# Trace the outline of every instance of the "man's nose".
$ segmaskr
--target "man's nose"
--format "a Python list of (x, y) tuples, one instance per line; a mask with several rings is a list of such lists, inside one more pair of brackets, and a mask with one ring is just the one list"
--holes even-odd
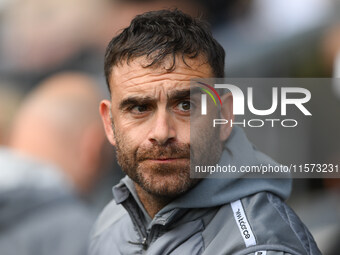
[(159, 145), (163, 145), (170, 142), (175, 139), (176, 134), (174, 121), (172, 118), (171, 113), (170, 113), (165, 110), (160, 110), (162, 111), (157, 111), (154, 117), (154, 120), (152, 124), (153, 125), (150, 133), (149, 134), (149, 139), (152, 143), (156, 143)]

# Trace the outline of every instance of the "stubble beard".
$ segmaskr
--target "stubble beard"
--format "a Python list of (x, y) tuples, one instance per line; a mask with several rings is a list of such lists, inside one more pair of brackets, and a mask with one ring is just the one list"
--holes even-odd
[[(197, 139), (192, 147), (188, 144), (175, 142), (170, 142), (163, 145), (152, 144), (148, 147), (139, 147), (135, 149), (127, 139), (111, 123), (116, 141), (116, 152), (118, 163), (126, 174), (137, 184), (144, 190), (151, 195), (158, 198), (174, 198), (181, 195), (194, 187), (201, 179), (190, 178), (190, 168), (197, 164), (211, 164), (216, 163), (220, 156), (221, 152), (221, 147), (215, 143), (210, 147), (206, 145), (211, 141), (216, 141), (216, 133), (212, 132), (207, 132), (207, 134), (203, 134), (203, 139)], [(172, 164), (156, 164), (150, 161), (150, 159), (156, 159), (161, 157), (180, 158), (180, 161)]]
[[(113, 128), (116, 141), (117, 160), (123, 171), (137, 184), (150, 195), (162, 198), (173, 198), (182, 194), (193, 187), (200, 179), (190, 179), (190, 145), (182, 143), (168, 143), (164, 145), (160, 145), (152, 144), (148, 147), (139, 147), (136, 149), (131, 149), (130, 143), (117, 129)], [(151, 161), (153, 159), (157, 159), (158, 158), (179, 158), (178, 162), (173, 162), (170, 164), (158, 164)]]

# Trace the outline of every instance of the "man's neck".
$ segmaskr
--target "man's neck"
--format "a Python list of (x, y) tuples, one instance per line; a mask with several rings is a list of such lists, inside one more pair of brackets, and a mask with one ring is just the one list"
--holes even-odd
[(151, 194), (146, 191), (141, 187), (138, 184), (134, 183), (137, 194), (145, 209), (151, 218), (153, 219), (156, 214), (172, 200), (173, 199), (161, 197), (155, 196)]

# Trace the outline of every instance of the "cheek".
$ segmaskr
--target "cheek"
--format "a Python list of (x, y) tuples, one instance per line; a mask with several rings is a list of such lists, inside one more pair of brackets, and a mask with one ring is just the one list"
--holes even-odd
[(148, 130), (148, 126), (144, 123), (146, 122), (139, 119), (134, 119), (130, 117), (126, 114), (117, 112), (119, 111), (113, 111), (113, 119), (114, 127), (116, 132), (116, 136), (118, 136), (126, 142), (127, 143), (136, 144), (141, 143), (142, 138), (146, 137)]
[[(218, 111), (216, 110), (211, 110), (213, 111), (208, 111), (207, 115), (201, 115), (195, 118), (192, 118), (191, 121), (190, 138), (192, 142), (196, 143), (200, 143), (204, 140), (205, 141), (208, 139), (209, 142), (214, 143), (219, 141), (220, 140), (216, 140), (219, 134), (220, 130), (220, 126), (213, 127), (213, 120), (221, 118)], [(208, 137), (212, 138), (213, 136), (214, 140), (209, 141)]]
[(124, 149), (124, 151), (134, 151), (138, 149), (143, 142), (143, 137), (145, 137), (145, 135), (141, 133), (141, 130), (137, 127), (139, 126), (135, 126), (132, 128), (127, 128), (123, 125), (121, 126), (115, 126), (115, 131), (116, 139), (118, 143), (119, 147)]
[(181, 122), (177, 124), (176, 130), (177, 136), (178, 141), (181, 143), (189, 144), (190, 142), (190, 135), (191, 129), (190, 127), (191, 125), (189, 121), (184, 121), (186, 122)]

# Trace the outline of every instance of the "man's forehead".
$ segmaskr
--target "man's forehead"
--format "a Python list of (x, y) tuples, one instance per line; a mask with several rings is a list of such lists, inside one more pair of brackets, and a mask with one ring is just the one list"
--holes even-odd
[(185, 62), (181, 59), (176, 59), (174, 70), (168, 71), (173, 63), (171, 59), (166, 59), (162, 65), (157, 66), (145, 67), (149, 63), (142, 57), (133, 60), (128, 63), (127, 62), (123, 62), (118, 65), (113, 67), (110, 80), (111, 88), (112, 89), (116, 86), (122, 86), (136, 85), (150, 83), (160, 83), (167, 80), (172, 83), (189, 83), (192, 78), (205, 78), (212, 77), (213, 72), (209, 64), (201, 58), (190, 59), (186, 59)]

